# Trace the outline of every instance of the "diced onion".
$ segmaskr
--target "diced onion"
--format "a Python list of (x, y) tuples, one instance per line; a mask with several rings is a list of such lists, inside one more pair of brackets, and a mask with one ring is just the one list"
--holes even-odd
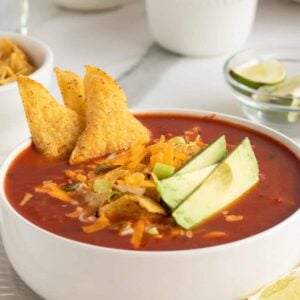
[(134, 194), (138, 195), (142, 195), (144, 194), (146, 189), (145, 188), (135, 187), (131, 187), (121, 184), (120, 183), (117, 187), (119, 191), (123, 192), (124, 193), (128, 192)]
[(116, 153), (113, 153), (107, 156), (107, 160), (109, 160), (110, 161), (115, 159), (117, 155)]

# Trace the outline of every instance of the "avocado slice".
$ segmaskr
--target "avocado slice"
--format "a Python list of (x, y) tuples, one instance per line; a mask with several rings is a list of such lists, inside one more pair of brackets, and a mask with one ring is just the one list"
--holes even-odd
[(213, 164), (215, 165), (210, 166), (191, 172), (170, 177), (157, 182), (157, 189), (163, 200), (172, 210), (176, 209), (182, 201), (188, 197), (201, 183), (217, 166), (217, 164)]
[(195, 155), (184, 165), (176, 172), (173, 176), (184, 174), (204, 168), (212, 165), (222, 160), (226, 155), (227, 154), (226, 149), (226, 140), (224, 135), (222, 135), (222, 136), (205, 148), (201, 150)]
[(157, 182), (157, 189), (163, 200), (172, 210), (176, 209), (183, 200), (191, 194), (212, 171), (216, 166), (215, 164), (222, 160), (226, 155), (226, 142), (224, 134), (207, 147), (199, 152), (171, 177)]
[(186, 229), (190, 229), (198, 225), (239, 198), (259, 181), (259, 170), (257, 161), (249, 140), (248, 138), (245, 138), (214, 170), (202, 183), (173, 213), (173, 217), (179, 225)]

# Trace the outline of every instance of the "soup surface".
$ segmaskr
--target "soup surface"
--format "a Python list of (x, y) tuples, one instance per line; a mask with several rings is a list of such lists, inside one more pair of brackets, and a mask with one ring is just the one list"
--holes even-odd
[[(247, 136), (250, 138), (259, 164), (261, 181), (255, 187), (238, 201), (226, 209), (226, 213), (237, 216), (243, 216), (242, 220), (235, 222), (228, 222), (225, 217), (224, 211), (219, 213), (205, 222), (194, 230), (192, 237), (184, 236), (170, 238), (150, 239), (144, 242), (140, 250), (174, 250), (200, 248), (222, 244), (238, 240), (263, 231), (277, 224), (295, 212), (300, 206), (300, 161), (295, 155), (282, 145), (267, 137), (243, 127), (238, 127), (232, 124), (212, 118), (203, 118), (186, 116), (145, 114), (146, 115), (138, 115), (138, 119), (152, 131), (153, 138), (157, 138), (163, 135), (182, 135), (184, 131), (196, 126), (200, 126), (200, 135), (205, 143), (209, 143), (225, 133), (228, 144), (235, 145)], [(66, 180), (64, 170), (77, 167), (70, 167), (67, 161), (55, 161), (46, 159), (43, 155), (39, 154), (32, 145), (23, 151), (12, 163), (7, 173), (5, 181), (5, 192), (12, 206), (23, 216), (31, 222), (48, 231), (67, 238), (90, 244), (115, 248), (132, 249), (129, 235), (119, 236), (114, 231), (106, 229), (92, 233), (85, 233), (82, 229), (83, 223), (77, 219), (67, 217), (66, 214), (74, 210), (73, 206), (55, 200), (47, 194), (38, 194), (34, 192), (34, 187), (38, 186), (42, 181), (51, 180), (62, 183)], [(20, 202), (28, 191), (35, 196), (25, 205), (20, 207)], [(225, 235), (207, 235), (208, 232), (225, 232)]]

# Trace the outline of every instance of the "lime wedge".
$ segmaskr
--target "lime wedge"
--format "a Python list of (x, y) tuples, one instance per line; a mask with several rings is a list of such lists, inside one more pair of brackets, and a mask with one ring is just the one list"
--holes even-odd
[(283, 277), (269, 285), (263, 288), (256, 293), (250, 296), (248, 296), (247, 300), (300, 300), (300, 266), (287, 274)]
[[(263, 86), (258, 89), (259, 93), (252, 96), (255, 100), (283, 105), (286, 105), (294, 107), (300, 107), (300, 75), (296, 75), (292, 77), (277, 85), (271, 86)], [(287, 120), (291, 123), (296, 122), (300, 115), (298, 112), (289, 112), (287, 116)], [(276, 96), (281, 96), (281, 98), (276, 98)]]
[(245, 85), (256, 89), (262, 86), (267, 85), (274, 85), (282, 82), (286, 77), (286, 70), (284, 66), (276, 60), (268, 60), (257, 64), (249, 65), (249, 64), (241, 66), (231, 70), (230, 73), (233, 78), (239, 82)]
[[(299, 107), (300, 109), (300, 82), (298, 87), (292, 92), (293, 100), (291, 104), (291, 106), (295, 107)], [(296, 112), (289, 112), (288, 115), (288, 122), (292, 123), (295, 122), (296, 122), (300, 115), (300, 113)]]
[(259, 92), (266, 94), (270, 94), (280, 96), (286, 96), (290, 95), (291, 96), (294, 91), (295, 90), (300, 87), (300, 75), (296, 75), (294, 76), (289, 78), (283, 82), (279, 84), (271, 86), (263, 86), (258, 89)]

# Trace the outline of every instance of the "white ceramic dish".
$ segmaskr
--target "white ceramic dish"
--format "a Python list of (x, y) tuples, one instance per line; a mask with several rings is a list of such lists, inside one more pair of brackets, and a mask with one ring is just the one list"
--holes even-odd
[(86, 11), (101, 10), (109, 9), (118, 7), (132, 0), (86, 0), (84, 1), (80, 0), (54, 0), (54, 2), (58, 5), (69, 9), (76, 10)]
[[(21, 99), (19, 95), (17, 83), (13, 82), (6, 85), (0, 86), (0, 113), (1, 127), (0, 132), (1, 138), (7, 141), (10, 140), (10, 135), (13, 135), (20, 139), (28, 135), (25, 117), (23, 110)], [(0, 39), (7, 37), (9, 38), (22, 48), (30, 58), (36, 68), (36, 69), (29, 77), (36, 80), (47, 87), (49, 86), (53, 69), (53, 55), (51, 49), (44, 43), (34, 38), (16, 33), (0, 31)], [(13, 146), (8, 143), (1, 149), (6, 152)], [(19, 126), (17, 127), (13, 125), (18, 122)]]
[(200, 56), (208, 56), (221, 54), (236, 50), (245, 42), (251, 31), (256, 11), (257, 0), (200, 0), (146, 0), (146, 4), (149, 24), (153, 37), (160, 45), (169, 50), (183, 55)]
[[(174, 300), (188, 299), (193, 300), (237, 300), (249, 292), (274, 279), (286, 272), (300, 261), (300, 245), (298, 237), (300, 236), (300, 210), (279, 224), (270, 229), (249, 238), (223, 245), (193, 250), (171, 251), (132, 251), (106, 248), (94, 246), (70, 240), (50, 233), (34, 225), (25, 219), (14, 210), (6, 198), (3, 187), (5, 174), (12, 160), (30, 143), (29, 138), (14, 150), (6, 159), (1, 169), (0, 176), (1, 183), (0, 190), (0, 214), (2, 238), (8, 256), (14, 268), (21, 277), (29, 286), (43, 297), (49, 300), (65, 300), (71, 296), (73, 300), (91, 299), (114, 300), (126, 298), (132, 300), (151, 300), (155, 299)], [(300, 158), (300, 149), (292, 140), (273, 130), (236, 117), (221, 114), (217, 114), (217, 118), (230, 121), (235, 124), (243, 125), (265, 134), (281, 142)], [(201, 116), (210, 115), (213, 113), (194, 110), (185, 110), (167, 109), (163, 113), (174, 113)], [(163, 112), (159, 109), (146, 112)]]

